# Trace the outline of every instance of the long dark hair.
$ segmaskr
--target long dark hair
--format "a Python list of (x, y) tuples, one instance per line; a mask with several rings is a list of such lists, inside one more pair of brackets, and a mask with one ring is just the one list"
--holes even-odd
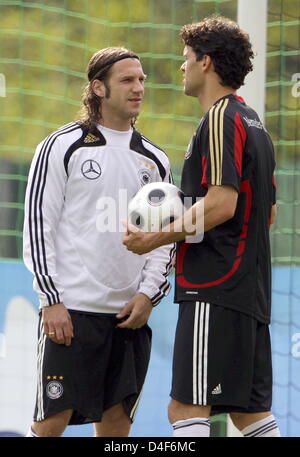
[[(95, 94), (92, 88), (92, 82), (97, 79), (103, 82), (106, 88), (107, 97), (109, 97), (109, 87), (107, 82), (112, 65), (116, 62), (125, 58), (135, 58), (139, 59), (138, 56), (128, 49), (121, 47), (107, 47), (109, 48), (102, 49), (96, 52), (91, 58), (88, 64), (86, 72), (88, 80), (83, 92), (82, 101), (82, 109), (81, 107), (79, 122), (90, 130), (93, 130), (99, 122), (101, 118), (101, 98)], [(132, 126), (135, 122), (135, 119), (132, 120)]]

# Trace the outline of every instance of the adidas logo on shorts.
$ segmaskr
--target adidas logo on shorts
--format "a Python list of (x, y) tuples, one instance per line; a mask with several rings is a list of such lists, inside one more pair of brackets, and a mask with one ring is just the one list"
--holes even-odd
[(219, 383), (212, 391), (212, 395), (217, 395), (222, 393), (221, 384)]

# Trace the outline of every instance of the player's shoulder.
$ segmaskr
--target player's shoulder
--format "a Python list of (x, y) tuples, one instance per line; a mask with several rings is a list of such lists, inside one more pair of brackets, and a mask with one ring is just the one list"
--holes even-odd
[(218, 116), (225, 115), (230, 117), (230, 116), (234, 115), (234, 113), (240, 110), (242, 105), (241, 100), (243, 100), (239, 97), (232, 94), (228, 94), (230, 95), (225, 96), (218, 100), (212, 105), (207, 113), (208, 117), (213, 116), (211, 115)]
[(71, 122), (64, 125), (51, 132), (39, 143), (38, 148), (43, 148), (52, 149), (60, 145), (67, 147), (76, 141), (82, 136), (83, 132), (82, 128), (80, 124), (76, 122)]
[(141, 148), (155, 155), (160, 161), (164, 162), (168, 162), (168, 157), (166, 152), (160, 147), (138, 131), (134, 129), (132, 137), (131, 145), (132, 149)]
[(202, 127), (209, 129), (219, 129), (221, 125), (228, 122), (230, 124), (235, 122), (237, 113), (240, 117), (248, 108), (242, 98), (234, 94), (230, 94), (216, 101), (204, 115), (202, 121)]
[(82, 131), (82, 126), (77, 122), (70, 122), (70, 123), (63, 125), (58, 128), (50, 133), (45, 139), (51, 138), (62, 137), (60, 136), (71, 137), (73, 133), (74, 135), (74, 131)]

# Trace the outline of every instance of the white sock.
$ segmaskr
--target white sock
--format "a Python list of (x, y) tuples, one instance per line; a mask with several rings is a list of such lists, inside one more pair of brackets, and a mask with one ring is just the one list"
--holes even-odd
[(281, 437), (280, 432), (275, 419), (273, 415), (269, 415), (269, 416), (246, 427), (242, 430), (242, 434), (246, 437)]
[(26, 435), (26, 437), (38, 437), (38, 435), (33, 431), (32, 427), (30, 427)]
[(176, 421), (176, 422), (172, 424), (173, 430), (173, 437), (209, 437), (210, 433), (210, 423), (209, 419), (205, 418), (200, 418), (197, 417), (188, 419)]

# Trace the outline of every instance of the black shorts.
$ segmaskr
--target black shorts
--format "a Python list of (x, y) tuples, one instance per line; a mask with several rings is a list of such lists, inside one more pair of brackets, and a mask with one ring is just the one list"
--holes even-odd
[(270, 337), (268, 325), (260, 322), (251, 317), (224, 307), (202, 302), (185, 302), (180, 304), (175, 340), (173, 362), (173, 373), (171, 397), (176, 400), (186, 404), (203, 405), (212, 406), (211, 414), (230, 412), (246, 412), (250, 413), (267, 411), (271, 410), (272, 396), (272, 370)]
[(70, 346), (56, 344), (44, 335), (41, 317), (39, 327), (38, 354), (37, 392), (34, 416), (34, 421), (40, 421), (52, 415), (67, 409), (72, 409), (73, 413), (69, 423), (71, 425), (101, 421), (103, 411), (122, 402), (126, 411), (132, 422), (138, 405), (148, 366), (151, 348), (151, 329), (146, 325), (139, 329), (124, 329), (116, 328), (116, 324), (121, 321), (116, 319), (115, 314), (101, 314), (70, 311), (72, 321), (74, 329), (74, 337)]

